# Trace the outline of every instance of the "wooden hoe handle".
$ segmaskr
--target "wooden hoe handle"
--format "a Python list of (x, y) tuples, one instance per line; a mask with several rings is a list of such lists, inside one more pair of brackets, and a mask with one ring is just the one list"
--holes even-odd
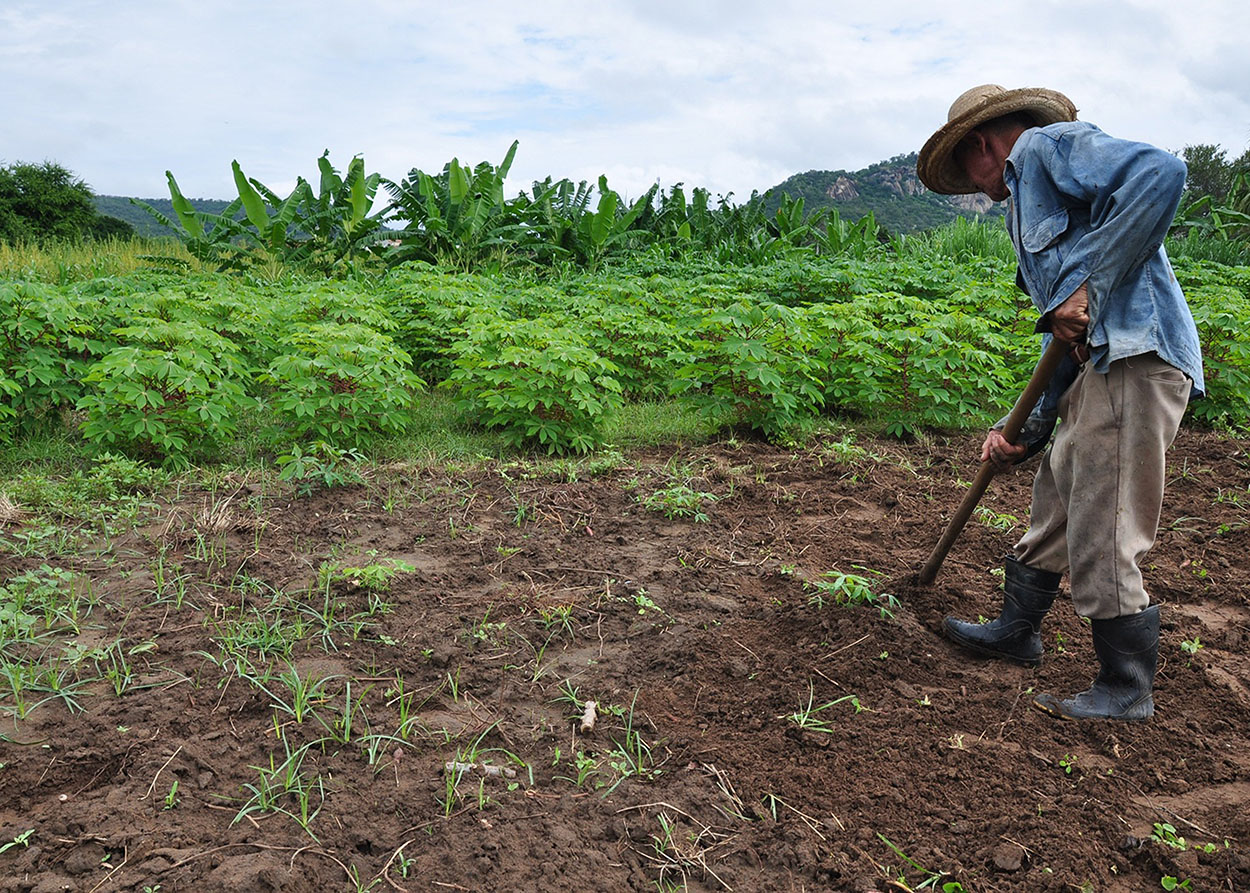
[[(1007, 418), (1001, 433), (1007, 442), (1014, 444), (1026, 420), (1047, 386), (1070, 345), (1056, 338), (1052, 340), (1036, 367), (1028, 383)], [(932, 583), (946, 556), (976, 507), (996, 472), (992, 462), (985, 460), (982, 464), (966, 495), (919, 575), (919, 583), (926, 585)]]

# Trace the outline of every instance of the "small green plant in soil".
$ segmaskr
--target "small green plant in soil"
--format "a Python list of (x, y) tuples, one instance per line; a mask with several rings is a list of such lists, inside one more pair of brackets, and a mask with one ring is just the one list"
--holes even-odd
[[(882, 619), (892, 619), (900, 603), (894, 595), (874, 592), (872, 582), (864, 576), (836, 571), (825, 572), (822, 579), (804, 582), (804, 588), (812, 593), (808, 600), (809, 604), (822, 610), (827, 600), (842, 606), (852, 606), (869, 605), (877, 608)], [(873, 574), (880, 575), (879, 571), (868, 571)]]
[(1161, 823), (1155, 822), (1153, 826), (1151, 839), (1157, 842), (1179, 850), (1186, 850), (1188, 845), (1184, 837), (1179, 835), (1176, 828), (1171, 823)]
[(372, 593), (384, 593), (389, 591), (394, 578), (400, 574), (413, 573), (416, 569), (413, 565), (398, 559), (387, 558), (364, 566), (341, 566), (334, 569), (331, 575), (331, 580), (343, 580), (354, 586)]
[(849, 701), (856, 713), (862, 712), (863, 708), (858, 698), (850, 694), (828, 701), (817, 706), (814, 702), (814, 686), (809, 679), (809, 695), (805, 705), (801, 705), (799, 709), (784, 717), (804, 731), (831, 734), (836, 730), (830, 715), (826, 712), (837, 705)]
[(539, 617), (537, 621), (550, 636), (565, 635), (570, 640), (574, 639), (575, 635), (571, 617), (574, 605), (570, 604), (543, 606), (538, 609)]
[(977, 506), (974, 513), (978, 520), (985, 526), (993, 530), (1009, 532), (1020, 525), (1020, 519), (1012, 514), (996, 512), (985, 506)]
[[(268, 766), (250, 766), (257, 774), (257, 781), (245, 783), (241, 788), (251, 794), (230, 823), (234, 825), (253, 813), (282, 813), (293, 819), (314, 841), (318, 840), (311, 830), (310, 825), (320, 811), (325, 800), (324, 784), (320, 775), (311, 776), (303, 767), (304, 761), (311, 748), (319, 745), (321, 741), (313, 741), (291, 752), (287, 739), (282, 737), (285, 758), (279, 763), (271, 753)], [(313, 809), (314, 795), (318, 801)]]
[(662, 771), (655, 765), (650, 746), (634, 724), (637, 693), (636, 691), (630, 709), (623, 716), (624, 725), (622, 738), (613, 738), (614, 748), (606, 754), (607, 763), (618, 775), (616, 782), (611, 785), (602, 796), (607, 797), (627, 778), (636, 777), (651, 779), (660, 775)]
[(339, 487), (364, 483), (364, 479), (355, 466), (365, 461), (365, 457), (354, 448), (339, 448), (319, 439), (313, 443), (306, 454), (298, 444), (292, 444), (288, 452), (278, 456), (277, 463), (280, 469), (279, 478), (285, 481), (295, 481), (298, 495), (309, 495), (320, 489), (333, 489)]
[[(923, 879), (913, 886), (908, 886), (904, 871), (898, 871), (898, 879), (903, 885), (905, 889), (938, 889), (938, 885), (946, 874), (922, 866), (885, 836), (878, 832), (876, 836), (909, 865), (924, 875)], [(952, 888), (948, 882), (940, 888), (945, 892), (955, 893), (962, 890), (962, 886), (957, 885)]]
[(640, 587), (632, 597), (632, 601), (639, 615), (645, 615), (647, 611), (662, 611), (659, 607), (649, 595), (646, 589)]
[(494, 606), (488, 606), (481, 619), (472, 621), (468, 633), (469, 637), (476, 643), (495, 643), (506, 634), (507, 621), (491, 621), (490, 617)]
[(0, 845), (0, 855), (16, 846), (29, 847), (30, 838), (34, 835), (35, 829), (32, 828), (17, 835), (10, 841)]
[(698, 523), (706, 522), (709, 518), (703, 508), (704, 503), (713, 502), (718, 498), (710, 492), (697, 491), (685, 484), (677, 484), (670, 487), (655, 491), (639, 500), (646, 509), (663, 514), (667, 519), (689, 518)]

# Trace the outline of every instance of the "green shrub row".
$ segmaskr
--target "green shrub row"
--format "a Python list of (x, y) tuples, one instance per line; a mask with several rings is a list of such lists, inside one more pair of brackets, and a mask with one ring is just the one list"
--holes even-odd
[[(500, 431), (507, 441), (557, 452), (588, 450), (602, 442), (603, 421), (626, 402), (674, 398), (688, 401), (726, 426), (743, 426), (775, 439), (821, 412), (864, 418), (897, 436), (928, 428), (980, 427), (998, 417), (1025, 382), (1037, 357), (1033, 307), (1015, 288), (1011, 264), (997, 257), (951, 262), (914, 258), (834, 261), (785, 259), (766, 266), (722, 269), (644, 257), (628, 267), (543, 281), (402, 267), (385, 278), (269, 285), (216, 275), (137, 274), (58, 287), (21, 282), (0, 282), (0, 439), (69, 419), (89, 441), (148, 460), (177, 464), (204, 458), (234, 440), (244, 419), (259, 419), (264, 438), (275, 450), (321, 442), (339, 449), (358, 449), (377, 436), (402, 432), (411, 423), (417, 396), (428, 384), (449, 389), (469, 421)], [(1209, 397), (1191, 407), (1193, 420), (1244, 429), (1250, 413), (1250, 269), (1186, 260), (1176, 264), (1204, 341)]]

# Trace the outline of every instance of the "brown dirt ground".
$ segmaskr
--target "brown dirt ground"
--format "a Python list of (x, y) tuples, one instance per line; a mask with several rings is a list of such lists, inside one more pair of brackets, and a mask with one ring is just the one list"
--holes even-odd
[[(84, 624), (79, 644), (157, 642), (129, 657), (138, 675), (120, 697), (104, 682), (83, 691), (81, 714), (54, 702), (0, 726), (0, 847), (31, 828), (34, 834), (0, 854), (0, 891), (536, 890), (879, 891), (928, 888), (973, 891), (1152, 891), (1169, 874), (1197, 891), (1250, 890), (1250, 485), (1249, 442), (1185, 430), (1173, 450), (1160, 539), (1147, 561), (1149, 589), (1164, 608), (1155, 718), (1146, 724), (1058, 723), (1030, 706), (1033, 690), (1079, 691), (1096, 673), (1087, 627), (1060, 601), (1045, 624), (1046, 663), (1037, 671), (967, 657), (935, 633), (943, 614), (996, 614), (1000, 560), (1019, 534), (985, 522), (1027, 517), (1029, 472), (997, 478), (982, 504), (993, 513), (968, 525), (931, 588), (911, 583), (975, 471), (976, 437), (934, 438), (912, 445), (861, 440), (858, 459), (828, 446), (795, 451), (747, 442), (643, 451), (605, 473), (569, 476), (520, 465), (379, 469), (365, 484), (297, 498), (290, 488), (244, 479), (163, 499), (143, 525), (76, 557), (0, 555), (0, 580), (48, 562), (90, 577), (101, 602)], [(314, 716), (298, 724), (224, 658), (217, 637), (251, 608), (273, 622), (308, 621), (289, 659), (303, 675), (332, 676)], [(367, 616), (368, 593), (337, 579), (329, 591), (339, 619), (359, 614), (321, 637), (310, 616), (327, 598), (315, 585), (323, 562), (359, 567), (388, 557), (409, 563), (384, 596), (394, 608)], [(312, 741), (299, 768), (321, 810), (303, 831), (294, 795), (277, 796), (280, 811), (240, 813), (271, 759), (286, 758), (277, 727), (292, 750)], [(812, 605), (804, 583), (834, 569), (869, 577), (902, 601), (892, 620), (869, 606)], [(666, 518), (638, 500), (676, 482), (716, 495), (705, 522)], [(444, 766), (478, 745), (479, 759), (517, 771), (515, 777), (462, 776), (447, 807)], [(594, 730), (582, 735), (572, 705), (556, 700), (566, 684), (604, 707)], [(632, 705), (632, 729), (650, 750), (641, 774), (618, 771)], [(185, 601), (156, 599), (155, 567), (183, 580)], [(802, 729), (787, 716), (850, 695), (818, 714), (827, 730)], [(1155, 822), (1171, 824), (1189, 845), (1183, 850), (1150, 839)], [(401, 733), (399, 674), (412, 721)]]

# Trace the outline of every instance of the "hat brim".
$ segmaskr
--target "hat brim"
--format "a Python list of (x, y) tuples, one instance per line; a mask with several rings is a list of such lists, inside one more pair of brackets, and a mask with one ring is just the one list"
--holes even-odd
[(989, 120), (1015, 112), (1026, 112), (1034, 118), (1039, 126), (1066, 121), (1076, 121), (1077, 109), (1071, 101), (1061, 93), (1044, 88), (1022, 88), (1000, 92), (986, 98), (958, 117), (950, 121), (931, 136), (922, 149), (917, 164), (917, 174), (927, 188), (941, 194), (967, 194), (981, 192), (980, 188), (971, 182), (953, 156), (954, 149), (972, 129)]

